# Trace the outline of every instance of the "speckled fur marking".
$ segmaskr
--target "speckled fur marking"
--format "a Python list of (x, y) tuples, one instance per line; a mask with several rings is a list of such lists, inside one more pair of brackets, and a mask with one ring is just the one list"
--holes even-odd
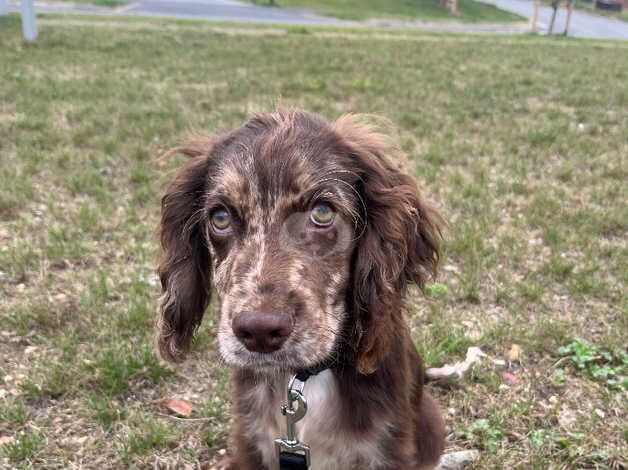
[[(334, 358), (334, 366), (309, 379), (304, 392), (310, 405), (307, 415), (297, 426), (298, 437), (312, 447), (312, 470), (402, 470), (433, 467), (438, 461), (444, 442), (444, 428), (437, 405), (423, 389), (423, 368), (402, 315), (406, 284), (415, 283), (421, 290), (438, 265), (441, 218), (420, 196), (414, 180), (394, 166), (387, 157), (390, 150), (385, 138), (354, 116), (345, 116), (330, 124), (312, 114), (297, 110), (255, 115), (245, 125), (221, 136), (197, 138), (175, 151), (190, 157), (162, 198), (160, 278), (163, 292), (157, 324), (157, 344), (162, 357), (172, 361), (182, 361), (215, 288), (219, 318), (218, 342), (221, 355), (232, 368), (233, 426), (230, 451), (219, 468), (230, 470), (275, 470), (274, 440), (287, 432), (280, 408), (290, 373)], [(279, 350), (269, 353), (249, 352), (233, 333), (232, 323), (240, 315), (258, 312), (289, 314), (294, 329)], [(314, 229), (309, 218), (313, 206), (323, 200), (336, 214), (330, 229)], [(231, 226), (225, 235), (211, 226), (211, 215), (219, 206), (231, 213)]]

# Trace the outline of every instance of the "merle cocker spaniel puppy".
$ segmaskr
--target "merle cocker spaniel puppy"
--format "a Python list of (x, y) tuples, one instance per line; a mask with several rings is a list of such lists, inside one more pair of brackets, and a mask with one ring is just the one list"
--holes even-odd
[(403, 173), (390, 161), (388, 140), (350, 114), (330, 124), (314, 114), (282, 109), (276, 113), (255, 115), (240, 128), (221, 135), (195, 139), (174, 151), (190, 157), (163, 195), (161, 226), (162, 259), (159, 268), (162, 290), (157, 342), (161, 357), (171, 361), (182, 361), (215, 288), (220, 316), (218, 338), (221, 356), (232, 369), (234, 427), (229, 450), (220, 467), (232, 470), (275, 470), (278, 464), (273, 440), (286, 436), (286, 424), (280, 408), (286, 397), (287, 380), (296, 371), (317, 367), (302, 391), (308, 402), (307, 415), (296, 425), (297, 437), (311, 447), (311, 470), (400, 470), (432, 468), (437, 465), (444, 443), (444, 427), (437, 404), (423, 388), (423, 367), (402, 314), (406, 286), (412, 282), (422, 289), (437, 267), (442, 219), (420, 195), (413, 178)]

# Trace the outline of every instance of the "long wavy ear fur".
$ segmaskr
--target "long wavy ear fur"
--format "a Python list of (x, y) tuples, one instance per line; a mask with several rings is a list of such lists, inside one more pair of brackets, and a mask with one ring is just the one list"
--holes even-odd
[(166, 191), (161, 202), (161, 214), (160, 237), (162, 253), (158, 271), (162, 287), (162, 294), (157, 329), (157, 345), (160, 355), (166, 360), (176, 362), (182, 360), (189, 349), (190, 342), (210, 301), (211, 288), (210, 283), (210, 253), (206, 243), (202, 227), (203, 213), (202, 201), (208, 178), (208, 170), (213, 142), (212, 138), (203, 138), (190, 141), (187, 145), (171, 150), (169, 154), (178, 153), (190, 157)]
[(348, 147), (362, 181), (359, 188), (365, 205), (366, 228), (357, 243), (353, 273), (353, 307), (361, 332), (355, 363), (361, 373), (372, 373), (387, 355), (392, 343), (399, 339), (405, 327), (402, 309), (407, 283), (415, 283), (422, 291), (427, 280), (436, 273), (440, 255), (441, 228), (445, 222), (438, 214), (420, 195), (414, 179), (396, 168), (387, 157), (392, 150), (387, 138), (376, 132), (371, 126), (360, 124), (360, 116), (346, 115), (337, 120), (332, 127)]

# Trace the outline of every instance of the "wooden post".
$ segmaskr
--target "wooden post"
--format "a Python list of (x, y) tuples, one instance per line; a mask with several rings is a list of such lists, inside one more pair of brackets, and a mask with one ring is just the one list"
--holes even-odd
[(439, 4), (443, 7), (447, 9), (451, 14), (456, 15), (458, 14), (458, 0), (439, 0)]
[(21, 0), (21, 10), (22, 26), (24, 38), (28, 41), (32, 41), (36, 39), (37, 35), (37, 31), (35, 17), (35, 11), (34, 7), (33, 0)]
[(553, 32), (554, 23), (556, 18), (557, 12), (559, 5), (559, 0), (552, 0), (551, 4), (553, 9), (553, 11), (548, 31), (548, 35), (551, 35)]
[(531, 28), (533, 33), (537, 33), (538, 31), (538, 20), (539, 6), (540, 0), (535, 0), (534, 3), (534, 7), (533, 16), (531, 22)]
[(565, 29), (563, 34), (566, 36), (568, 35), (573, 8), (573, 5), (574, 1), (572, 0), (568, 0), (567, 7), (567, 15)]

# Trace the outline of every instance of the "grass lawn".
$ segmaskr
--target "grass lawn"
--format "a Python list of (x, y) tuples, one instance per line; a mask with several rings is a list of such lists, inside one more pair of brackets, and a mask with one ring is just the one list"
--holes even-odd
[(101, 7), (106, 7), (113, 8), (128, 4), (130, 0), (58, 0), (62, 2), (80, 5), (89, 5)]
[(66, 0), (72, 3), (93, 5), (107, 7), (117, 7), (129, 3), (128, 0)]
[[(430, 366), (462, 360), (469, 345), (480, 346), (489, 357), (464, 380), (448, 388), (430, 386), (447, 417), (448, 449), (477, 448), (482, 452), (475, 469), (623, 468), (628, 462), (627, 389), (628, 241), (628, 46), (624, 43), (552, 38), (445, 35), (387, 31), (239, 27), (166, 20), (39, 17), (40, 37), (35, 44), (22, 43), (17, 15), (0, 19), (0, 252), (0, 468), (178, 468), (197, 462), (213, 462), (225, 447), (229, 420), (227, 372), (219, 363), (214, 337), (216, 318), (208, 312), (190, 360), (178, 367), (163, 366), (153, 355), (152, 327), (159, 291), (155, 274), (156, 240), (160, 193), (180, 161), (156, 159), (160, 152), (178, 143), (189, 129), (217, 132), (240, 124), (253, 111), (272, 111), (278, 103), (310, 109), (332, 119), (346, 112), (378, 113), (391, 119), (422, 190), (451, 220), (441, 277), (431, 288), (433, 302), (413, 295), (409, 318), (417, 345)], [(157, 400), (165, 397), (184, 399), (194, 405), (190, 419), (166, 415)]]
[[(372, 18), (394, 18), (408, 20), (420, 20), (429, 21), (440, 20), (482, 22), (500, 22), (523, 21), (522, 17), (499, 9), (494, 6), (471, 0), (459, 0), (459, 15), (452, 15), (435, 0), (276, 0), (275, 4), (281, 7), (304, 8), (317, 11), (323, 14), (343, 19), (356, 20), (364, 20)], [(265, 0), (248, 0), (261, 5), (269, 3)]]

